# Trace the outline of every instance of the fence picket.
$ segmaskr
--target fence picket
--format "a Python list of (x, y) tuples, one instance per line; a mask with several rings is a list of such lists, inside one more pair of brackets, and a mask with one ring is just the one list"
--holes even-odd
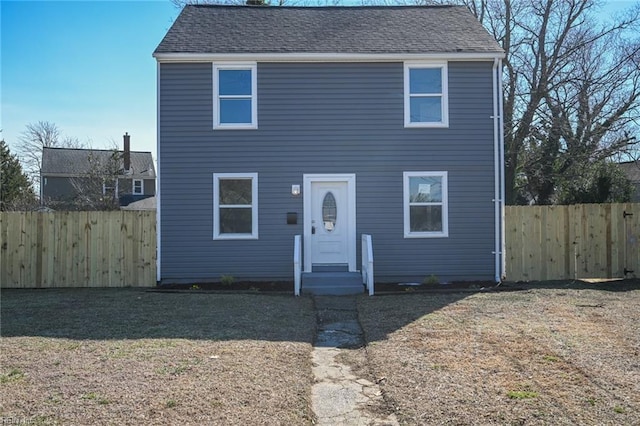
[[(506, 222), (507, 279), (511, 281), (594, 278), (610, 278), (625, 277), (624, 270), (633, 270), (634, 274), (626, 274), (627, 278), (640, 276), (640, 204), (593, 204), (562, 206), (509, 206), (505, 208)], [(626, 219), (626, 235), (623, 214), (625, 212), (634, 214)]]
[[(113, 212), (0, 212), (0, 283), (2, 288), (95, 287), (151, 286), (156, 284), (156, 212), (117, 211)], [(506, 277), (509, 281), (584, 278), (612, 278), (625, 276), (625, 270), (634, 271), (625, 277), (640, 277), (640, 203), (604, 205), (540, 206), (508, 206), (505, 210)]]
[[(155, 212), (109, 212), (0, 212), (0, 283), (2, 288), (94, 287), (155, 286), (156, 239)], [(145, 273), (150, 269), (154, 273)]]

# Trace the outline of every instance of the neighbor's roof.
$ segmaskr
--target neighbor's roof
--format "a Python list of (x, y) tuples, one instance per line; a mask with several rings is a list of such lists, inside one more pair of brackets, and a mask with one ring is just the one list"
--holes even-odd
[[(59, 148), (43, 148), (42, 167), (41, 174), (53, 176), (51, 175), (79, 176), (87, 174), (90, 170), (90, 164), (89, 160), (90, 156), (95, 156), (96, 160), (103, 164), (109, 159), (114, 150), (102, 150)], [(148, 178), (155, 178), (155, 170), (151, 152), (145, 152), (131, 151), (131, 167), (133, 170), (131, 177)]]
[(182, 11), (156, 50), (153, 55), (169, 53), (216, 54), (279, 54), (300, 53), (375, 54), (476, 53), (492, 53), (497, 56), (503, 53), (501, 47), (465, 6), (396, 6), (374, 7), (277, 7), (253, 6), (187, 5)]
[(629, 180), (633, 182), (640, 182), (640, 160), (636, 161), (625, 162), (619, 163), (619, 165), (626, 175)]
[(157, 200), (155, 196), (153, 196), (137, 201), (131, 203), (126, 206), (120, 206), (121, 210), (156, 210), (157, 206)]

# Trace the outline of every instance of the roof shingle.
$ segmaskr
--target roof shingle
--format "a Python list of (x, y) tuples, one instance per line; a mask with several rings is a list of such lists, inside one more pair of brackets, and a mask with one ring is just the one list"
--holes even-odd
[[(41, 175), (64, 175), (79, 176), (86, 175), (90, 170), (90, 164), (89, 159), (91, 155), (102, 164), (106, 164), (113, 151), (108, 150), (75, 149), (67, 148), (44, 148), (43, 150)], [(131, 151), (131, 167), (133, 171), (131, 177), (150, 178), (155, 178), (155, 170), (151, 152), (145, 152)]]
[(154, 53), (244, 54), (293, 53), (381, 54), (390, 53), (422, 54), (427, 53), (503, 53), (502, 49), (491, 35), (487, 32), (465, 6), (310, 7), (221, 6), (217, 5), (188, 5), (182, 11)]

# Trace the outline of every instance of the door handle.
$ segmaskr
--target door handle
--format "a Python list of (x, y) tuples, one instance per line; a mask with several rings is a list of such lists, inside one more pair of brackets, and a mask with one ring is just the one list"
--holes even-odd
[(311, 234), (315, 234), (316, 230), (315, 231), (315, 226), (312, 226), (311, 230)]

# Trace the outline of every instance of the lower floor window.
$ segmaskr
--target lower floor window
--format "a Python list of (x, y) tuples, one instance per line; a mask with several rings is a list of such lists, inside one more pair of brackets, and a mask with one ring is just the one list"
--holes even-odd
[(258, 178), (257, 173), (214, 173), (214, 239), (254, 239), (258, 237), (258, 220), (257, 216), (258, 208), (257, 192)]
[(448, 205), (447, 172), (404, 172), (404, 238), (437, 237), (448, 237)]

